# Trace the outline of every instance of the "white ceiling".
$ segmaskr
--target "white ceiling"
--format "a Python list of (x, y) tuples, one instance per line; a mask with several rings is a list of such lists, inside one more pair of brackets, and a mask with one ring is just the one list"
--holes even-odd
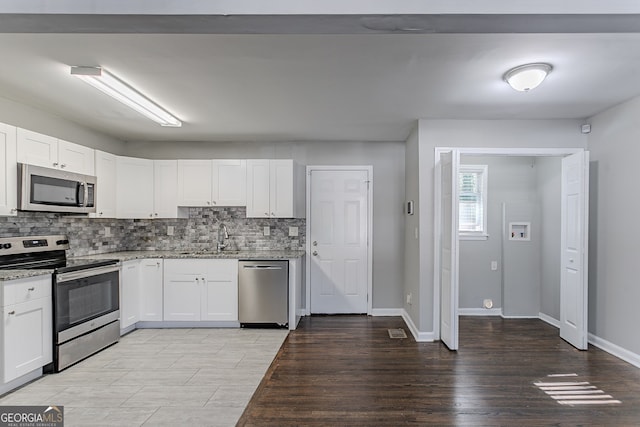
[[(640, 33), (582, 34), (331, 34), (0, 34), (0, 96), (41, 109), (123, 140), (211, 141), (292, 140), (405, 140), (417, 118), (470, 119), (514, 119), (585, 118), (640, 94)], [(184, 120), (182, 129), (162, 128), (69, 75), (69, 65), (104, 66)], [(508, 68), (525, 63), (544, 61), (555, 67), (545, 83), (532, 93), (516, 93), (500, 79)]]

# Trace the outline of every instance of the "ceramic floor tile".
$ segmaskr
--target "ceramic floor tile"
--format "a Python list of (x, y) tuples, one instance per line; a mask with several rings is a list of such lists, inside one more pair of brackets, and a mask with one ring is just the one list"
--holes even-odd
[(130, 371), (117, 380), (113, 385), (184, 385), (195, 375), (198, 370), (196, 369), (189, 369), (185, 370), (179, 369), (173, 370), (154, 370), (146, 371), (142, 370)]
[(129, 408), (122, 407), (112, 408), (94, 408), (96, 407), (84, 408), (75, 407), (69, 408), (65, 407), (65, 427), (103, 427), (140, 426), (152, 416), (159, 408), (155, 407)]
[(244, 408), (232, 407), (216, 407), (212, 406), (203, 408), (187, 408), (183, 410), (176, 410), (176, 408), (162, 407), (151, 416), (143, 425), (145, 426), (156, 426), (160, 427), (164, 426), (213, 427), (234, 427), (243, 412)]
[(61, 385), (66, 385), (70, 386), (75, 385), (81, 386), (89, 384), (96, 385), (108, 385), (112, 384), (130, 371), (126, 370), (117, 370), (113, 369), (109, 370), (99, 369), (92, 370), (86, 369), (75, 369), (73, 366), (59, 373), (46, 375), (40, 380), (42, 384)]
[(141, 407), (148, 406), (171, 407), (202, 407), (211, 399), (219, 387), (207, 385), (208, 386), (145, 386), (126, 401), (120, 406), (127, 407)]
[(78, 386), (74, 387), (70, 387), (53, 397), (58, 405), (73, 407), (87, 407), (110, 408), (118, 407), (142, 388), (141, 386)]
[(133, 370), (165, 370), (170, 368), (175, 365), (176, 361), (178, 361), (181, 355), (177, 354), (170, 355), (162, 354), (155, 355), (152, 357), (135, 354), (131, 356), (118, 358), (107, 364), (106, 368), (110, 369)]

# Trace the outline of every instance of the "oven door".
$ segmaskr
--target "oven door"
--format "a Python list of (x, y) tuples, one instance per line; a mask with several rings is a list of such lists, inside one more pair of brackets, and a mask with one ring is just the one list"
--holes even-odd
[(55, 340), (59, 344), (119, 319), (119, 266), (106, 266), (59, 274), (55, 274), (54, 295), (54, 305)]

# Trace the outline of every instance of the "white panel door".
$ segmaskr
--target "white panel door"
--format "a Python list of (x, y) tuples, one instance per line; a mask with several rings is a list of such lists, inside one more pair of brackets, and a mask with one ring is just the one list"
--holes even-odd
[(16, 127), (0, 123), (0, 215), (17, 215), (17, 185), (16, 142)]
[(97, 179), (96, 214), (89, 214), (93, 217), (104, 218), (116, 218), (116, 197), (117, 165), (116, 167), (117, 156), (103, 151), (96, 150), (95, 155), (95, 170)]
[(176, 218), (178, 214), (177, 192), (178, 190), (177, 160), (154, 160), (154, 218)]
[(580, 152), (562, 159), (561, 244), (561, 277), (560, 336), (578, 349), (586, 350), (588, 346), (588, 326), (587, 322), (588, 298), (588, 210), (589, 152)]
[(307, 216), (310, 223), (311, 258), (310, 263), (310, 283), (311, 313), (367, 313), (368, 307), (368, 220), (369, 174), (367, 170), (312, 170), (310, 178), (310, 211)]
[(440, 278), (441, 282), (440, 321), (440, 329), (441, 339), (450, 350), (458, 350), (458, 201), (457, 192), (459, 157), (459, 152), (455, 151), (441, 154), (440, 161), (441, 187), (441, 252), (440, 256), (441, 264)]

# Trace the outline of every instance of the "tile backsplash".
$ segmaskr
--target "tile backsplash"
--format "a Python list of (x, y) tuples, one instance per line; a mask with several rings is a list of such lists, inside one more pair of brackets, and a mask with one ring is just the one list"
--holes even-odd
[[(227, 227), (229, 237), (226, 250), (280, 250), (285, 249), (304, 250), (305, 244), (306, 219), (274, 219), (246, 218), (246, 209), (241, 207), (213, 208), (204, 207), (200, 208), (188, 208), (188, 218), (172, 219), (109, 219), (81, 217), (57, 213), (27, 212), (20, 211), (16, 217), (0, 217), (0, 237), (60, 234), (68, 235), (70, 242), (69, 257), (125, 250), (216, 250), (218, 231), (222, 223)], [(298, 227), (298, 236), (289, 237), (289, 227)], [(269, 227), (269, 236), (264, 236), (264, 227)], [(173, 227), (173, 235), (168, 235), (169, 227)]]

